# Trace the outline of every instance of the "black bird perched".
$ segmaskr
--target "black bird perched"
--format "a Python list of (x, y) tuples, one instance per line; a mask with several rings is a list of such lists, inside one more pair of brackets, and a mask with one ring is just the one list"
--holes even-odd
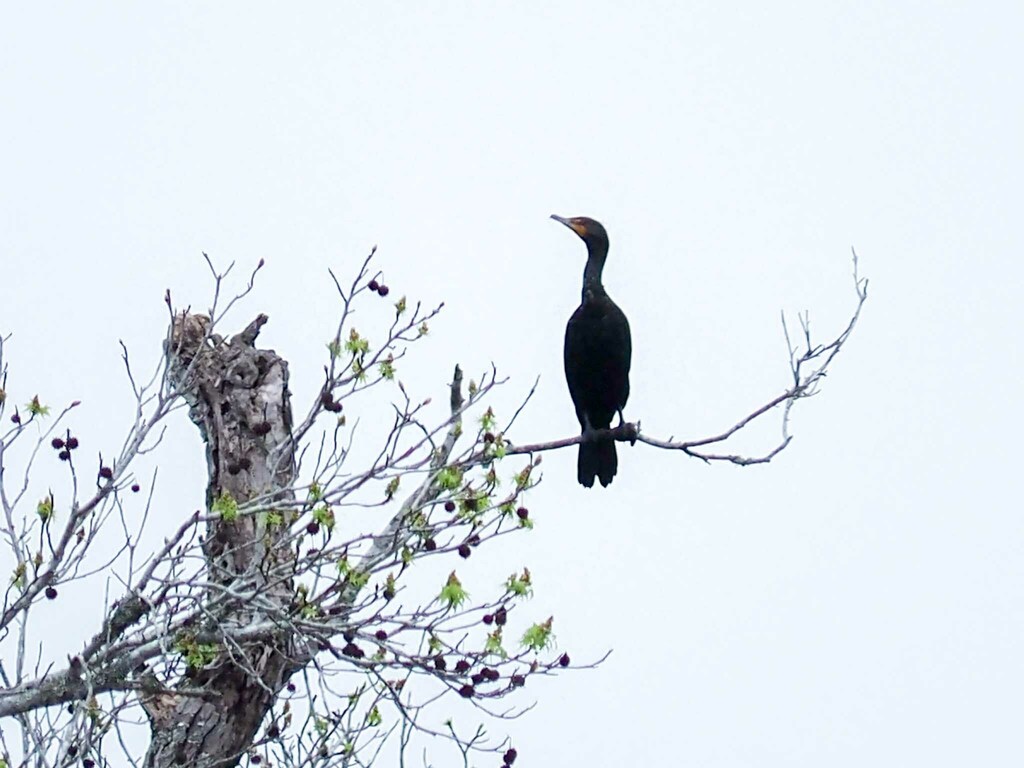
[[(566, 329), (564, 352), (564, 363), (567, 382), (583, 435), (589, 435), (593, 430), (608, 429), (614, 414), (618, 413), (621, 425), (624, 421), (622, 411), (629, 396), (629, 375), (631, 356), (631, 337), (627, 317), (608, 295), (602, 283), (602, 273), (609, 247), (609, 240), (605, 229), (599, 222), (587, 217), (563, 218), (552, 214), (553, 219), (572, 229), (587, 244), (588, 258), (584, 273), (581, 303), (569, 320)], [(588, 488), (593, 486), (595, 476), (605, 488), (610, 484), (617, 471), (617, 456), (615, 442), (611, 439), (583, 441), (579, 447), (577, 473), (579, 483)]]

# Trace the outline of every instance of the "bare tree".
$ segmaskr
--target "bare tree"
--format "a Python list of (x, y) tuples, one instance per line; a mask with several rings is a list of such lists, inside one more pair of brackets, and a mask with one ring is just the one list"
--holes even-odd
[[(352, 325), (353, 302), (389, 294), (370, 253), (347, 286), (335, 279), (341, 306), (318, 396), (297, 422), (292, 418), (287, 361), (255, 343), (267, 316), (259, 315), (236, 335), (220, 335), (225, 313), (251, 292), (262, 261), (239, 293), (224, 301), (227, 274), (213, 268), (214, 298), (205, 314), (174, 307), (168, 294), (169, 327), (160, 364), (148, 381), (139, 382), (124, 350), (125, 367), (134, 393), (135, 420), (118, 455), (87, 471), (67, 421), (77, 402), (55, 415), (36, 397), (21, 410), (7, 400), (4, 339), (0, 339), (0, 413), (11, 426), (0, 437), (0, 531), (12, 561), (0, 619), (0, 702), (0, 745), (6, 765), (234, 766), (241, 761), (288, 766), (370, 765), (390, 740), (404, 760), (418, 732), (446, 738), (467, 766), (474, 751), (499, 752), (509, 766), (517, 757), (507, 738), (490, 738), (484, 724), (516, 717), (530, 707), (514, 697), (531, 677), (583, 666), (554, 651), (552, 618), (530, 617), (513, 637), (508, 620), (534, 590), (528, 568), (512, 574), (486, 599), (471, 599), (455, 571), (433, 583), (429, 565), (456, 553), (464, 559), (492, 540), (533, 526), (521, 494), (535, 486), (543, 452), (579, 443), (583, 437), (531, 444), (512, 443), (510, 429), (526, 401), (506, 424), (499, 424), (488, 400), (503, 381), (493, 369), (469, 382), (455, 366), (443, 418), (428, 419), (428, 401), (414, 400), (394, 376), (399, 363), (439, 311), (395, 300), (393, 319), (376, 344)], [(828, 344), (813, 345), (805, 316), (801, 344), (788, 343), (793, 378), (790, 387), (715, 436), (679, 442), (655, 439), (628, 423), (600, 434), (739, 465), (768, 462), (789, 444), (788, 417), (793, 404), (814, 393), (856, 324), (867, 294), (854, 258), (857, 307), (844, 331)], [(206, 509), (184, 517), (162, 547), (146, 552), (139, 545), (149, 512), (134, 465), (160, 445), (166, 420), (184, 405), (205, 442), (208, 473)], [(115, 573), (122, 590), (67, 664), (32, 665), (27, 639), (33, 608), (77, 579), (100, 579)], [(361, 394), (388, 382), (397, 385), (383, 441), (368, 464), (352, 466)], [(708, 452), (775, 408), (782, 408), (782, 439), (762, 456)], [(67, 490), (30, 500), (28, 479), (40, 456), (51, 449), (64, 464)], [(475, 708), (479, 725), (469, 730), (431, 716), (445, 699), (444, 709)], [(97, 543), (103, 530), (118, 530), (121, 543), (96, 567)], [(384, 514), (382, 527), (362, 531), (356, 512)], [(125, 506), (141, 502), (147, 513), (133, 527)]]

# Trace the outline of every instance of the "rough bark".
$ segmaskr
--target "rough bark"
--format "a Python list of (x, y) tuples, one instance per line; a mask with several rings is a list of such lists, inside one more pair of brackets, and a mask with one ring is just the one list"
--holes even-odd
[[(207, 620), (195, 632), (205, 642), (215, 641), (226, 628), (250, 627), (271, 615), (286, 613), (293, 598), (288, 540), (288, 513), (282, 510), (283, 524), (268, 524), (267, 513), (273, 511), (275, 501), (288, 500), (295, 470), (287, 363), (272, 351), (255, 348), (255, 340), (267, 316), (260, 315), (247, 328), (229, 340), (207, 335), (208, 317), (184, 314), (175, 317), (167, 350), (174, 375), (206, 445), (208, 472), (207, 507), (212, 513), (216, 501), (229, 496), (240, 504), (259, 498), (257, 513), (246, 512), (229, 521), (216, 516), (207, 526), (203, 547), (207, 565), (206, 597), (212, 603)], [(284, 628), (243, 644), (223, 644), (215, 661), (192, 673), (180, 682), (181, 694), (162, 694), (143, 700), (151, 722), (152, 738), (145, 765), (154, 768), (177, 766), (227, 767), (236, 765), (291, 674), (300, 666), (291, 632)]]

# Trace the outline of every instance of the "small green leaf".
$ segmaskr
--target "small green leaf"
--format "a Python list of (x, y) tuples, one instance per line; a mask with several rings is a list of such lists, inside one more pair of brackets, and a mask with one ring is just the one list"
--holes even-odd
[(519, 597), (532, 597), (533, 592), (530, 571), (525, 567), (521, 575), (512, 574), (505, 583), (506, 590), (514, 596)]
[(462, 482), (463, 474), (459, 467), (451, 466), (447, 466), (438, 473), (437, 481), (441, 488), (451, 491), (458, 489)]
[(554, 641), (554, 637), (552, 631), (553, 617), (549, 617), (545, 622), (533, 625), (525, 631), (520, 644), (529, 649), (535, 651), (540, 651), (546, 649), (552, 645)]
[(340, 341), (341, 340), (336, 338), (327, 344), (327, 346), (331, 359), (337, 358), (341, 354), (342, 348)]
[(50, 411), (50, 407), (42, 404), (39, 399), (38, 394), (32, 398), (32, 400), (25, 406), (32, 416), (44, 416), (48, 415)]
[(228, 491), (224, 490), (218, 498), (214, 500), (211, 510), (213, 513), (219, 515), (222, 520), (229, 522), (236, 520), (238, 516), (238, 504)]
[(503, 647), (502, 642), (502, 628), (498, 627), (492, 632), (488, 634), (484, 649), (485, 653), (497, 655), (503, 658), (507, 658), (507, 653)]
[(484, 414), (480, 418), (481, 428), (486, 432), (492, 431), (495, 426), (495, 415), (492, 408), (488, 407)]
[(320, 505), (313, 510), (313, 519), (318, 523), (328, 528), (328, 530), (333, 530), (335, 523), (335, 517), (331, 508), (326, 505)]
[(44, 523), (48, 522), (51, 518), (53, 514), (53, 504), (54, 502), (52, 493), (51, 493), (38, 502), (37, 507), (37, 514)]
[(367, 725), (372, 727), (379, 726), (382, 721), (382, 717), (376, 704), (368, 714), (366, 719)]
[(447, 582), (440, 592), (439, 599), (443, 603), (449, 608), (458, 608), (468, 599), (469, 595), (463, 588), (454, 570), (450, 575)]

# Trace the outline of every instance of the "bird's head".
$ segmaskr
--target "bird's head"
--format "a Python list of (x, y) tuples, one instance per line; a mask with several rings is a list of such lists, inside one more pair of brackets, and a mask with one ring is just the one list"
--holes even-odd
[(587, 244), (588, 249), (594, 246), (608, 248), (608, 236), (604, 227), (600, 222), (588, 217), (580, 217), (564, 218), (557, 215), (551, 215), (552, 219), (561, 223), (571, 229)]

